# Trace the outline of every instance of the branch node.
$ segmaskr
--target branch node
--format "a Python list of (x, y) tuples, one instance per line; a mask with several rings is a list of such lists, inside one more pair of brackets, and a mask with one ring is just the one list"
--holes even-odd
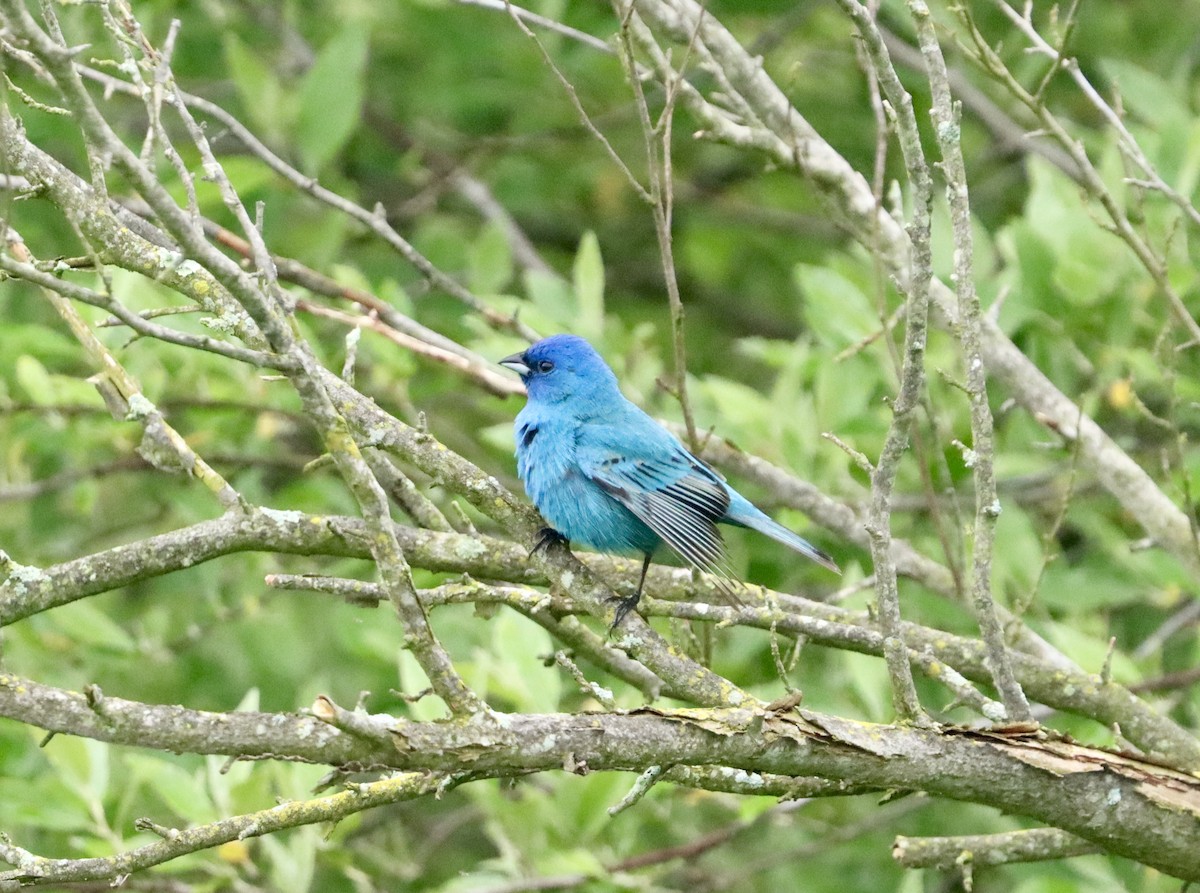
[(1114, 636), (1109, 639), (1105, 658), (1102, 667), (1100, 677), (1103, 684), (1107, 685), (1111, 683), (1112, 670), (1112, 666), (1116, 642), (1116, 637)]
[(661, 765), (652, 765), (639, 775), (630, 790), (620, 802), (608, 808), (607, 812), (610, 817), (614, 817), (635, 804), (644, 796), (663, 774), (665, 767)]
[(859, 468), (869, 475), (874, 474), (874, 467), (866, 455), (843, 441), (836, 435), (830, 432), (823, 432), (821, 436), (843, 450), (855, 463)]
[(569, 752), (564, 755), (562, 766), (563, 770), (569, 773), (584, 776), (590, 773), (590, 769), (586, 761), (576, 759), (573, 752)]
[(164, 840), (173, 842), (178, 840), (182, 833), (179, 829), (160, 825), (148, 818), (143, 817), (135, 819), (133, 824), (136, 830), (149, 832), (154, 834)]
[(559, 666), (567, 670), (584, 693), (593, 697), (607, 709), (615, 709), (616, 705), (613, 692), (609, 689), (589, 680), (573, 660), (569, 657), (565, 651), (559, 650), (554, 654), (553, 661)]
[(104, 711), (104, 701), (105, 697), (102, 690), (99, 685), (92, 683), (84, 687), (84, 693), (87, 705), (91, 709), (99, 715), (103, 715)]

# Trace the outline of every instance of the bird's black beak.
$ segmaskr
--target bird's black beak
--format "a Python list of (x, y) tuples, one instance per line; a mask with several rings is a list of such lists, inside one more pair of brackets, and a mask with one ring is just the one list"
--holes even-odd
[(523, 377), (528, 375), (531, 371), (525, 360), (523, 353), (517, 353), (500, 360), (498, 364), (507, 368), (517, 373)]

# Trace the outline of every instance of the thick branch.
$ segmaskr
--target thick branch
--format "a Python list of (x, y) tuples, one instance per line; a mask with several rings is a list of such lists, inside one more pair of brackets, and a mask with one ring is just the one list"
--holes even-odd
[[(365, 715), (354, 734), (342, 733), (309, 717), (265, 714), (215, 714), (175, 707), (155, 707), (113, 698), (87, 698), (9, 676), (0, 677), (0, 710), (6, 715), (28, 713), (30, 722), (48, 730), (185, 752), (301, 758), (324, 762), (384, 765), (398, 769), (499, 774), (586, 765), (591, 771), (618, 770), (639, 771), (662, 764), (723, 766), (782, 775), (853, 779), (856, 784), (924, 791), (947, 798), (980, 803), (1037, 819), (1184, 880), (1200, 880), (1200, 781), (1193, 777), (1091, 748), (1035, 737), (867, 724), (806, 712), (802, 718), (746, 709), (649, 710), (605, 715), (505, 715), (499, 723), (483, 715), (465, 722), (413, 723)], [(392, 743), (380, 735), (390, 728)]]
[[(259, 509), (248, 515), (229, 515), (42, 569), (21, 566), (0, 557), (0, 626), (79, 599), (243, 551), (370, 558), (369, 531), (360, 519)], [(747, 606), (736, 609), (695, 601), (720, 602), (725, 597), (715, 581), (695, 580), (688, 569), (654, 566), (647, 579), (648, 611), (655, 614), (657, 599), (675, 600), (680, 605), (664, 614), (746, 625), (801, 635), (820, 645), (882, 656), (882, 637), (865, 613), (781, 593), (746, 589)], [(1200, 768), (1200, 741), (1119, 685), (1035, 656), (1013, 653), (1014, 673), (1031, 698), (1060, 710), (1088, 717), (1106, 726), (1118, 723), (1124, 736), (1143, 750), (1182, 768)], [(522, 546), (487, 537), (437, 532), (396, 525), (394, 532), (414, 567), (540, 585), (562, 576), (552, 565), (533, 565)], [(666, 658), (643, 661), (651, 671), (648, 677), (609, 660), (596, 634), (565, 617), (570, 611), (590, 613), (587, 603), (576, 601), (568, 589), (568, 599), (528, 613), (535, 621), (558, 625), (552, 632), (567, 644), (584, 648), (593, 661), (652, 694), (654, 677), (661, 680), (661, 694), (687, 700), (696, 689), (716, 695), (719, 679), (685, 677), (682, 684), (664, 673), (687, 666)], [(918, 653), (927, 654), (976, 682), (989, 682), (984, 645), (977, 640), (906, 622), (902, 628), (905, 641)], [(583, 553), (585, 567), (626, 593), (631, 592), (637, 581), (640, 562)], [(358, 596), (378, 597), (381, 593), (365, 583)], [(531, 595), (531, 605), (544, 600), (540, 593)], [(571, 587), (583, 585), (572, 577)]]

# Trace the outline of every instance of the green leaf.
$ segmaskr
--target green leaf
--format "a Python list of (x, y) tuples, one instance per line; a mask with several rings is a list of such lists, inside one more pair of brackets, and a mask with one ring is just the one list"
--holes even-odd
[(222, 35), (226, 61), (248, 121), (259, 137), (272, 141), (278, 141), (284, 133), (294, 107), (293, 97), (284, 90), (272, 68), (264, 62), (259, 53), (248, 48), (233, 31), (225, 30)]
[[(1015, 501), (1005, 496), (1001, 500), (1002, 512), (997, 520), (995, 536), (997, 542), (1003, 545), (995, 551), (993, 570), (993, 589), (997, 592), (1026, 592), (1033, 586), (1035, 577), (1043, 559), (1043, 544), (1030, 516), (1021, 510)], [(998, 473), (1003, 477), (1016, 476), (1005, 473), (1005, 462), (998, 463)]]
[(511, 454), (514, 449), (514, 436), (513, 425), (511, 421), (506, 421), (477, 430), (476, 435), (480, 442), (495, 447), (506, 454)]
[(577, 311), (571, 289), (563, 279), (555, 275), (535, 270), (528, 270), (523, 277), (525, 290), (530, 303), (529, 307), (522, 307), (522, 318), (537, 330), (547, 332), (560, 330), (577, 322)]
[(513, 275), (513, 263), (510, 243), (503, 227), (497, 223), (489, 223), (471, 245), (468, 253), (469, 279), (472, 290), (479, 294), (488, 294), (500, 292), (509, 284)]
[(864, 707), (868, 718), (874, 721), (886, 721), (892, 708), (889, 695), (890, 687), (885, 666), (879, 660), (872, 660), (862, 655), (846, 653), (844, 662), (852, 693)]
[[(221, 167), (230, 181), (244, 197), (254, 194), (270, 186), (276, 178), (276, 174), (256, 157), (225, 156), (220, 159)], [(194, 184), (198, 203), (203, 212), (212, 216), (218, 216), (226, 210), (220, 187), (216, 182), (207, 178), (197, 178)], [(159, 306), (162, 300), (161, 288), (149, 287), (144, 279), (136, 288), (152, 297), (145, 306)], [(182, 184), (176, 177), (169, 180), (169, 187), (173, 196), (182, 203), (185, 199), (186, 193)], [(137, 282), (132, 273), (129, 282)]]
[(35, 776), (15, 778), (0, 777), (0, 800), (4, 805), (4, 824), (10, 828), (44, 829), (75, 832), (90, 830), (91, 824), (86, 813), (79, 810), (78, 798), (65, 777), (42, 772)]
[(604, 321), (604, 301), (605, 273), (598, 239), (593, 231), (588, 231), (582, 237), (572, 269), (574, 291), (579, 310), (575, 331), (589, 339), (599, 339), (603, 331)]
[[(861, 428), (884, 409), (878, 398), (879, 391), (890, 392), (895, 385), (886, 376), (886, 371), (872, 354), (864, 352), (850, 357), (839, 363), (826, 363), (821, 366), (810, 387), (821, 425), (834, 428)], [(804, 438), (810, 452), (817, 450), (821, 440), (819, 431), (810, 426)], [(803, 415), (796, 413), (796, 421), (803, 422)]]
[(17, 382), (33, 403), (45, 406), (55, 404), (55, 389), (50, 374), (38, 360), (27, 354), (16, 357), (15, 368)]
[(1113, 82), (1122, 99), (1122, 106), (1157, 129), (1190, 122), (1193, 116), (1188, 108), (1185, 91), (1156, 74), (1145, 69), (1133, 62), (1123, 59), (1110, 58), (1101, 61), (1101, 68)]
[[(1044, 636), (1057, 648), (1088, 672), (1099, 673), (1108, 657), (1108, 643), (1100, 637), (1083, 632), (1070, 624), (1053, 622), (1046, 624)], [(1141, 678), (1131, 658), (1117, 649), (1112, 655), (1111, 667), (1113, 680), (1125, 684)]]
[(1058, 298), (1053, 282), (1055, 255), (1053, 249), (1024, 221), (1005, 230), (1001, 238), (1001, 252), (1012, 270), (1018, 273), (1018, 280), (1003, 305), (1000, 316), (1004, 328), (1011, 333), (1033, 322), (1044, 318), (1046, 306)]
[(475, 655), (476, 687), (487, 692), (490, 700), (498, 697), (509, 701), (515, 711), (552, 712), (558, 709), (563, 671), (556, 666), (546, 667), (540, 657), (554, 653), (555, 646), (545, 629), (511, 611), (502, 611), (491, 624), (492, 640), (487, 647), (476, 651)]
[(53, 623), (57, 630), (78, 646), (90, 646), (111, 651), (126, 653), (132, 652), (137, 647), (129, 634), (89, 601), (80, 600), (56, 610), (48, 616), (47, 622)]
[(199, 823), (213, 821), (220, 817), (205, 789), (203, 778), (199, 773), (187, 770), (178, 764), (159, 757), (130, 752), (125, 758), (136, 779), (146, 783), (148, 789), (179, 819), (189, 823)]
[(348, 21), (335, 36), (322, 47), (312, 68), (306, 73), (299, 92), (300, 103), (299, 116), (296, 126), (296, 139), (307, 169), (315, 173), (327, 164), (345, 145), (358, 125), (364, 90), (364, 76), (368, 51), (368, 32), (364, 22)]
[(321, 846), (321, 829), (310, 825), (292, 830), (288, 835), (265, 835), (258, 841), (269, 861), (268, 872), (272, 888), (303, 893), (311, 888), (315, 871), (317, 853)]
[(716, 421), (718, 430), (730, 438), (736, 432), (739, 437), (757, 440), (764, 433), (772, 417), (772, 402), (755, 388), (718, 376), (706, 376), (701, 380), (691, 383), (694, 395), (711, 405), (710, 416)]
[[(336, 263), (330, 270), (330, 275), (340, 285), (370, 294), (375, 292), (372, 282), (362, 270), (348, 264)], [(402, 292), (393, 281), (390, 286)]]
[(110, 776), (109, 769), (110, 748), (107, 744), (94, 740), (59, 736), (51, 740), (41, 751), (71, 791), (84, 802), (98, 808), (107, 790)]
[(235, 708), (235, 712), (257, 712), (260, 708), (260, 694), (259, 689), (255, 687), (247, 690)]
[(1190, 195), (1195, 191), (1197, 182), (1200, 178), (1200, 121), (1192, 120), (1185, 131), (1185, 139), (1181, 141), (1179, 148), (1183, 153), (1176, 179), (1175, 185), (1179, 192), (1185, 195)]
[[(1061, 562), (1053, 562), (1046, 568), (1038, 594), (1038, 600), (1052, 608), (1093, 612), (1118, 606), (1139, 604), (1146, 599), (1146, 587), (1130, 580), (1111, 565), (1097, 563), (1072, 567)], [(1098, 648), (1107, 646), (1098, 644)]]
[[(549, 849), (540, 854), (538, 861), (539, 872), (545, 876), (582, 874), (586, 876), (604, 878), (608, 873), (602, 861), (596, 853), (584, 847), (575, 847), (564, 850)], [(607, 814), (602, 809), (599, 813), (607, 818)]]
[(827, 345), (840, 348), (854, 344), (881, 327), (878, 313), (858, 286), (842, 274), (825, 266), (798, 264), (793, 275), (803, 294), (805, 321), (814, 334)]
[[(410, 695), (414, 695), (428, 688), (430, 684), (427, 676), (414, 656), (407, 650), (400, 650), (397, 657), (399, 681), (398, 690)], [(433, 721), (443, 719), (445, 715), (443, 704), (439, 698), (428, 696), (409, 703), (409, 713), (414, 721)]]

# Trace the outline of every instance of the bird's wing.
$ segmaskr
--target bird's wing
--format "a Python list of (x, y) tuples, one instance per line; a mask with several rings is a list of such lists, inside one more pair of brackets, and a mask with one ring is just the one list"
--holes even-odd
[(692, 566), (726, 575), (724, 543), (716, 525), (731, 504), (729, 492), (719, 478), (655, 423), (655, 430), (608, 426), (591, 426), (577, 444), (577, 459), (584, 474), (628, 509)]

